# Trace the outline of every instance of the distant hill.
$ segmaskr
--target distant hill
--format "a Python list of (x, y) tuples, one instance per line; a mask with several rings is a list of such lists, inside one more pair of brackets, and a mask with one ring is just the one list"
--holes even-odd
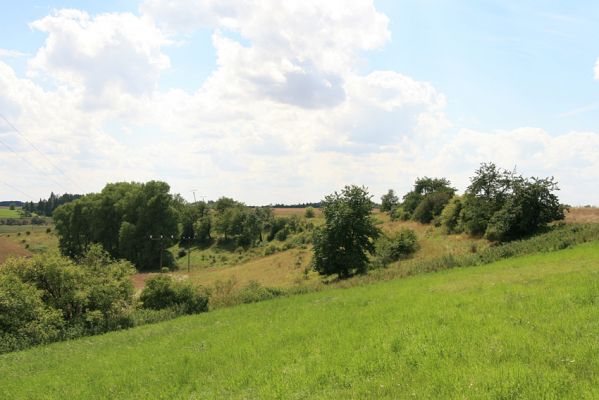
[(24, 204), (24, 202), (20, 201), (16, 201), (12, 200), (14, 201), (0, 201), (0, 207), (4, 206), (5, 207), (10, 207), (8, 206), (13, 205), (16, 207), (22, 207)]

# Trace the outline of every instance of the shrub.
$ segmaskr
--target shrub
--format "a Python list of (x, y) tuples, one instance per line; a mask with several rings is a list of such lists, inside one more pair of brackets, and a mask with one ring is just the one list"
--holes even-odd
[(462, 209), (462, 202), (460, 196), (454, 196), (445, 207), (441, 213), (440, 218), (440, 223), (448, 234), (459, 233), (463, 231), (463, 229), (460, 223), (460, 216)]
[(284, 241), (287, 239), (288, 233), (287, 229), (285, 228), (278, 231), (275, 236), (275, 239), (279, 241)]
[(406, 221), (410, 219), (410, 213), (406, 212), (403, 207), (395, 207), (390, 213), (390, 217), (392, 221), (400, 220), (401, 221)]
[(312, 207), (308, 207), (305, 209), (304, 216), (304, 217), (308, 219), (313, 218), (314, 218), (315, 214), (314, 208)]
[(413, 219), (424, 224), (430, 223), (435, 217), (440, 215), (442, 211), (453, 195), (453, 192), (435, 192), (425, 196), (415, 209), (413, 215)]
[(255, 281), (250, 281), (236, 296), (239, 303), (251, 303), (274, 298), (283, 295), (284, 291), (280, 289), (267, 287), (262, 286), (261, 284)]
[(391, 237), (383, 236), (376, 241), (376, 257), (373, 266), (378, 267), (387, 265), (392, 262), (408, 257), (419, 249), (416, 233), (412, 229), (404, 228), (398, 232), (395, 236)]
[(266, 256), (274, 254), (280, 250), (276, 245), (272, 244), (269, 244), (264, 250), (264, 255)]
[(140, 296), (140, 300), (145, 308), (157, 310), (178, 306), (182, 308), (182, 312), (188, 314), (203, 312), (208, 310), (208, 295), (188, 282), (180, 282), (173, 280), (173, 278), (167, 275), (159, 275), (147, 281), (145, 287)]
[(52, 232), (52, 229), (51, 228), (47, 228), (46, 231), (47, 235), (48, 234)]
[(178, 258), (181, 258), (186, 256), (187, 254), (187, 252), (184, 248), (180, 248), (177, 253)]

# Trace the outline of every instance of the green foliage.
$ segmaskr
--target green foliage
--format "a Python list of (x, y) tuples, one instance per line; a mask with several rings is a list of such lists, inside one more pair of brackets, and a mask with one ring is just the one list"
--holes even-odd
[(322, 275), (338, 274), (340, 278), (346, 278), (353, 274), (366, 272), (368, 264), (368, 258), (367, 253), (374, 253), (374, 247), (373, 240), (379, 236), (380, 231), (375, 225), (371, 215), (373, 204), (366, 188), (353, 185), (344, 187), (340, 194), (336, 192), (326, 197), (323, 203), (323, 212), (325, 219), (325, 225), (314, 232), (314, 249), (313, 268)]
[(185, 282), (175, 281), (170, 275), (159, 275), (148, 280), (140, 296), (140, 300), (143, 304), (143, 308), (158, 310), (175, 307), (181, 308), (182, 312), (187, 314), (191, 314), (208, 311), (208, 295), (189, 282)]
[(462, 208), (462, 199), (458, 196), (454, 196), (446, 205), (441, 213), (440, 218), (440, 223), (448, 234), (459, 233), (463, 230), (460, 219)]
[(511, 171), (501, 170), (492, 164), (482, 164), (471, 179), (471, 183), (464, 196), (461, 217), (462, 223), (467, 232), (474, 235), (484, 235), (488, 239), (494, 241), (505, 241), (517, 239), (537, 232), (544, 228), (549, 222), (564, 219), (564, 209), (554, 192), (558, 190), (556, 182), (551, 178), (524, 178)]
[(399, 204), (399, 198), (394, 194), (396, 193), (392, 190), (394, 189), (389, 189), (389, 191), (381, 197), (381, 204), (380, 211), (383, 212), (390, 212), (396, 208)]
[(58, 340), (64, 324), (62, 316), (60, 311), (46, 305), (42, 299), (43, 293), (33, 285), (22, 281), (16, 274), (2, 270), (0, 274), (0, 353), (23, 349), (30, 346), (47, 343)]
[[(167, 183), (155, 181), (144, 183), (120, 183), (108, 184), (100, 193), (87, 195), (57, 208), (53, 215), (59, 237), (59, 246), (63, 255), (76, 258), (84, 254), (90, 244), (99, 243), (114, 258), (126, 258), (140, 269), (156, 268), (159, 264), (161, 247), (167, 248), (173, 245), (178, 234), (178, 222), (179, 216), (178, 205), (171, 193)], [(152, 234), (156, 237), (162, 235), (164, 241), (148, 240)], [(166, 256), (167, 262), (172, 262), (172, 257)]]
[(454, 194), (455, 190), (447, 179), (443, 178), (435, 178), (423, 177), (416, 180), (414, 185), (414, 189), (406, 194), (403, 198), (402, 209), (405, 214), (401, 215), (402, 219), (406, 214), (413, 219), (425, 224), (429, 223), (441, 214), (444, 207)]
[(389, 237), (383, 234), (376, 242), (376, 257), (373, 263), (375, 267), (383, 267), (388, 265), (388, 264), (410, 256), (420, 248), (417, 238), (416, 233), (412, 230), (408, 228), (404, 228), (394, 235), (395, 236)]
[[(10, 334), (14, 349), (22, 348), (35, 344), (109, 331), (131, 326), (130, 313), (133, 302), (133, 288), (129, 277), (135, 270), (127, 261), (115, 261), (98, 246), (92, 246), (88, 252), (76, 263), (69, 259), (55, 255), (41, 257), (9, 259), (0, 269), (0, 276), (4, 285), (4, 293), (10, 293), (21, 303), (21, 308), (12, 307), (4, 301), (5, 308), (2, 314), (5, 322), (10, 320), (10, 324), (3, 326), (1, 330)], [(17, 334), (22, 328), (24, 321), (31, 327), (46, 327), (46, 332), (43, 337), (32, 331), (31, 336)]]
[(453, 195), (451, 192), (433, 192), (423, 197), (413, 213), (413, 219), (421, 223), (426, 224), (430, 223), (436, 217), (440, 215), (442, 211)]
[(315, 211), (313, 207), (310, 206), (306, 208), (304, 213), (304, 217), (308, 219), (316, 217), (315, 216)]

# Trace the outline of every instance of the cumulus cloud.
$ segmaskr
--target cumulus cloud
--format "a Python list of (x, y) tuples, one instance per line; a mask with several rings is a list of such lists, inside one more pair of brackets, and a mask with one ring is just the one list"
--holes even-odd
[(62, 84), (68, 85), (83, 92), (87, 106), (107, 106), (108, 98), (122, 93), (138, 96), (150, 93), (154, 90), (161, 71), (169, 67), (170, 63), (169, 58), (161, 52), (161, 46), (168, 43), (165, 35), (148, 20), (128, 13), (101, 14), (93, 17), (81, 10), (64, 9), (31, 23), (31, 27), (47, 34), (46, 41), (29, 63), (31, 75), (46, 74)]
[[(344, 82), (346, 73), (352, 69), (360, 52), (375, 49), (383, 45), (390, 37), (387, 16), (376, 11), (371, 1), (320, 1), (314, 0), (298, 2), (260, 1), (239, 2), (235, 1), (201, 1), (179, 0), (168, 1), (148, 0), (141, 7), (142, 12), (152, 18), (160, 26), (164, 26), (172, 32), (184, 32), (206, 26), (216, 29), (213, 42), (218, 54), (219, 73), (237, 78), (233, 81), (273, 100), (307, 108), (333, 107), (345, 100)], [(249, 42), (249, 46), (228, 36), (227, 32), (234, 32)]]
[[(407, 192), (416, 176), (429, 175), (447, 176), (463, 190), (471, 173), (481, 161), (495, 161), (506, 169), (516, 165), (525, 175), (557, 175), (570, 202), (599, 198), (596, 187), (599, 153), (597, 132), (573, 132), (560, 135), (533, 128), (489, 132), (455, 129), (445, 114), (446, 98), (430, 83), (419, 81), (398, 71), (370, 71), (362, 58), (366, 52), (380, 48), (391, 39), (386, 16), (375, 9), (371, 0), (281, 2), (277, 1), (189, 0), (146, 0), (140, 7), (140, 15), (121, 13), (91, 15), (79, 10), (61, 10), (32, 23), (31, 27), (47, 34), (44, 44), (29, 61), (28, 77), (19, 77), (12, 68), (0, 61), (0, 106), (7, 116), (57, 163), (88, 190), (99, 190), (107, 181), (161, 179), (171, 182), (174, 190), (189, 196), (191, 188), (198, 188), (211, 199), (224, 194), (252, 203), (314, 201), (347, 183), (366, 184), (377, 197), (390, 187)], [(212, 43), (216, 52), (216, 68), (198, 88), (157, 89), (161, 74), (171, 66), (164, 49), (201, 28), (212, 29)], [(22, 162), (3, 149), (0, 173), (4, 176), (17, 172), (24, 189), (39, 197), (56, 188), (53, 181), (62, 177), (0, 123), (1, 138), (13, 141), (18, 152), (48, 172), (51, 180), (23, 167)]]

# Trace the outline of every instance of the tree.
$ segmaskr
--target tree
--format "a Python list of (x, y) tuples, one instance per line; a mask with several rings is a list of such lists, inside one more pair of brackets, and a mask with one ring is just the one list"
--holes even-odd
[(340, 278), (347, 278), (353, 274), (366, 272), (368, 265), (368, 253), (374, 253), (374, 245), (373, 240), (379, 236), (380, 232), (374, 223), (371, 213), (373, 208), (372, 197), (368, 193), (366, 188), (353, 185), (344, 187), (340, 194), (336, 192), (325, 197), (323, 204), (323, 212), (325, 219), (325, 225), (314, 232), (314, 249), (313, 268), (322, 275), (338, 274)]
[[(179, 206), (166, 183), (157, 181), (151, 181), (146, 183), (130, 183), (124, 182), (109, 184), (99, 193), (87, 195), (58, 207), (53, 214), (59, 239), (59, 246), (62, 254), (74, 258), (80, 258), (91, 244), (98, 243), (114, 258), (125, 258), (132, 262), (140, 269), (154, 268), (158, 266), (162, 249), (170, 247), (178, 236)], [(150, 235), (161, 236), (165, 238), (162, 242), (149, 240)], [(167, 255), (167, 262), (173, 258)]]
[(406, 194), (403, 198), (402, 209), (413, 219), (422, 223), (430, 223), (435, 217), (439, 216), (442, 210), (449, 200), (454, 194), (456, 190), (446, 178), (436, 178), (424, 177), (422, 178), (417, 178), (414, 185), (414, 189)]
[(554, 192), (559, 190), (553, 178), (525, 178), (513, 171), (503, 170), (492, 163), (483, 164), (475, 173), (463, 198), (461, 217), (461, 223), (468, 233), (475, 235), (484, 235), (487, 239), (495, 241), (504, 241), (516, 239), (534, 233), (547, 226), (549, 222), (564, 219), (564, 209)]
[(389, 189), (388, 193), (383, 195), (381, 198), (381, 204), (380, 211), (385, 212), (390, 212), (395, 209), (398, 205), (399, 203), (399, 198), (394, 194), (396, 193), (392, 190), (394, 189)]

